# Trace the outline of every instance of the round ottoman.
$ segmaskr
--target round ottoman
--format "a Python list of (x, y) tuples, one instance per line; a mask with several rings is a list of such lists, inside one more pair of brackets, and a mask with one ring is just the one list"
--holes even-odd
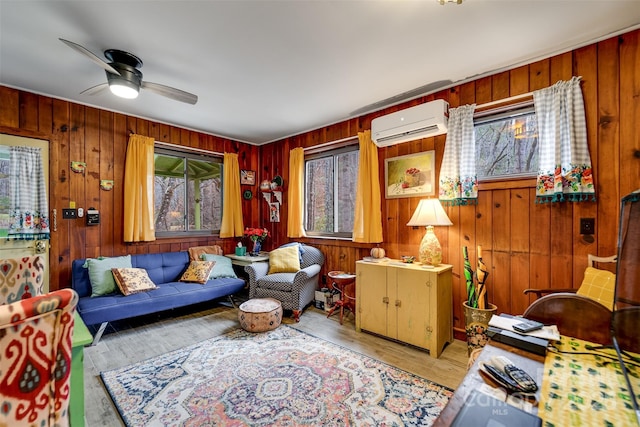
[(247, 331), (252, 332), (262, 332), (275, 329), (280, 325), (282, 318), (282, 309), (280, 301), (272, 298), (255, 298), (247, 301), (240, 305), (239, 309), (238, 318), (242, 328)]

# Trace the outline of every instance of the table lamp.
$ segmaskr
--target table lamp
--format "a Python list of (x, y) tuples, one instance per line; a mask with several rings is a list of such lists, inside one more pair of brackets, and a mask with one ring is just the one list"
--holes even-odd
[(449, 226), (453, 224), (448, 217), (439, 200), (435, 199), (424, 199), (420, 201), (413, 215), (407, 225), (410, 226), (426, 226), (426, 232), (420, 244), (419, 251), (419, 259), (422, 264), (436, 266), (442, 262), (442, 249), (433, 229), (434, 226)]

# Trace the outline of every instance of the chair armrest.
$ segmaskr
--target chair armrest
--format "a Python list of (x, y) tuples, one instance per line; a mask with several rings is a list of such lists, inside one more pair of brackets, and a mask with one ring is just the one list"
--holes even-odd
[(266, 262), (256, 262), (244, 267), (245, 272), (249, 274), (250, 280), (252, 283), (262, 278), (267, 275), (269, 268), (269, 264)]
[(311, 265), (298, 271), (294, 279), (294, 282), (297, 281), (299, 274), (300, 276), (304, 275), (308, 277), (306, 278), (310, 278), (315, 276), (320, 272), (321, 268), (321, 266), (317, 264), (313, 264)]
[(576, 293), (578, 289), (572, 288), (549, 288), (547, 289), (525, 289), (524, 292), (525, 295), (532, 293), (536, 295), (539, 298), (544, 295), (548, 294), (563, 293)]

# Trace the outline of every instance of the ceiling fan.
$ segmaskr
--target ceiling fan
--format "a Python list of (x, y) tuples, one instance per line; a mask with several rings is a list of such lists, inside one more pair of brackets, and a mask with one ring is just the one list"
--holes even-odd
[(104, 55), (110, 62), (106, 62), (82, 46), (73, 42), (60, 38), (59, 40), (78, 52), (86, 56), (106, 71), (107, 82), (94, 86), (83, 91), (81, 94), (93, 95), (99, 93), (108, 87), (115, 95), (125, 98), (132, 99), (137, 97), (141, 88), (175, 100), (191, 104), (196, 104), (198, 97), (195, 95), (175, 88), (160, 84), (144, 81), (142, 79), (142, 72), (139, 70), (143, 64), (141, 59), (131, 53), (115, 49), (108, 49), (104, 51)]

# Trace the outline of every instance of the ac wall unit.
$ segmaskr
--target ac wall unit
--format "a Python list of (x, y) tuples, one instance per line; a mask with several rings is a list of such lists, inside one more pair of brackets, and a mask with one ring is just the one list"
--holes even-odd
[(371, 124), (372, 140), (379, 147), (384, 147), (404, 142), (443, 134), (447, 132), (448, 110), (448, 103), (441, 99), (439, 99), (373, 119)]

